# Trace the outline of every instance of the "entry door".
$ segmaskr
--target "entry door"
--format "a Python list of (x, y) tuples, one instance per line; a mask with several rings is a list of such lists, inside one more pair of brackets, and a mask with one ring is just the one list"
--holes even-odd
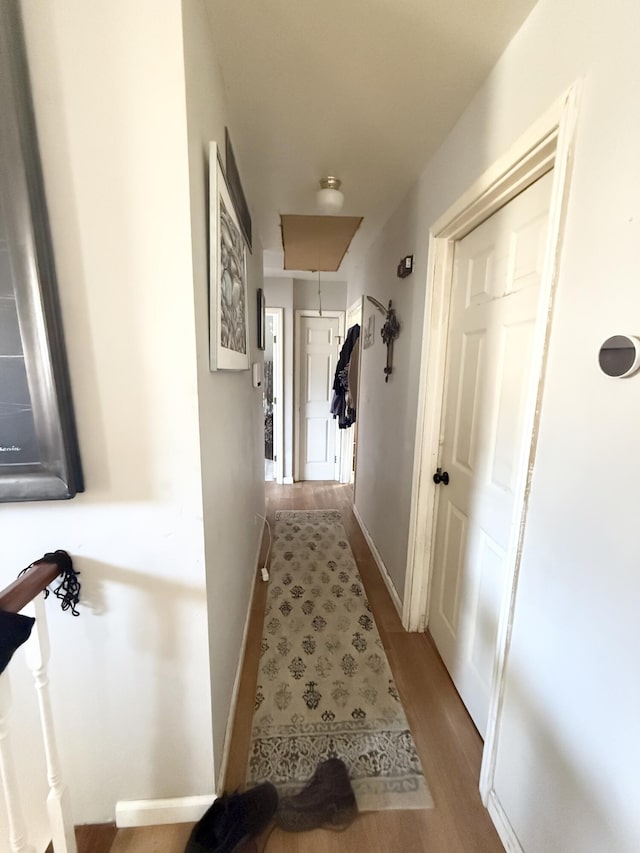
[(335, 480), (337, 464), (337, 421), (333, 419), (330, 409), (338, 351), (338, 336), (340, 332), (340, 317), (316, 317), (301, 315), (300, 320), (299, 411), (299, 480)]
[(440, 483), (436, 528), (434, 574), (428, 626), (447, 668), (481, 735), (485, 736), (496, 650), (498, 622), (505, 582), (505, 561), (516, 519), (515, 490), (532, 439), (524, 425), (525, 410), (532, 387), (532, 357), (536, 326), (545, 319), (540, 316), (540, 279), (544, 257), (552, 173), (548, 173), (455, 245), (454, 274), (447, 351), (447, 374), (443, 420), (443, 440), (439, 465), (449, 476), (449, 484)]
[(275, 318), (266, 312), (265, 321), (265, 335), (263, 393), (264, 437), (265, 481), (271, 481), (275, 479), (275, 406), (274, 375), (275, 371), (274, 346), (275, 333), (274, 326)]
[(273, 439), (275, 479), (279, 484), (283, 483), (284, 461), (284, 446), (283, 442), (284, 428), (283, 370), (283, 322), (284, 312), (282, 308), (267, 308), (266, 313), (267, 318), (271, 318), (273, 326)]
[(265, 317), (266, 325), (264, 359), (263, 404), (265, 443), (265, 480), (270, 481), (275, 480), (280, 484), (283, 479), (283, 469), (282, 424), (283, 420), (282, 403), (282, 335), (281, 331), (283, 308), (266, 308)]

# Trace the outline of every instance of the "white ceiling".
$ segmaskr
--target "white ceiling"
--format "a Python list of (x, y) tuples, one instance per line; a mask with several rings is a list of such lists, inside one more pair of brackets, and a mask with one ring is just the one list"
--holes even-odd
[(238, 166), (253, 215), (253, 227), (259, 231), (265, 251), (265, 270), (274, 273), (282, 267), (279, 214), (315, 214), (315, 192), (321, 177), (331, 174), (341, 178), (346, 201), (342, 215), (365, 217), (340, 272), (358, 259), (423, 169), (534, 5), (536, 0), (205, 0), (229, 103), (231, 136)]

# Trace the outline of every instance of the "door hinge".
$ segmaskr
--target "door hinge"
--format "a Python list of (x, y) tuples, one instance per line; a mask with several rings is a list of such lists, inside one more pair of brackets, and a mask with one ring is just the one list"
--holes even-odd
[(273, 399), (273, 403), (274, 405), (277, 404), (277, 397), (274, 397)]
[(277, 337), (275, 334), (273, 337), (273, 342), (276, 343), (277, 343)]
[(337, 463), (337, 456), (334, 456), (334, 464)]
[(273, 461), (276, 462), (277, 462), (277, 455), (274, 454)]

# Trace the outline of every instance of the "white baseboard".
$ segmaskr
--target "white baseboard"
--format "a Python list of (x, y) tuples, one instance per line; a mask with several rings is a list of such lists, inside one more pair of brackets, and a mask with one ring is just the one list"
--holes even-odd
[(198, 821), (215, 799), (215, 794), (166, 799), (117, 801), (116, 806), (116, 824), (117, 828), (137, 827)]
[[(256, 586), (254, 573), (252, 577), (252, 583), (249, 602), (247, 610), (239, 653), (229, 712), (223, 746), (223, 752), (217, 777), (217, 791), (223, 790), (230, 753), (233, 727), (237, 705), (238, 697), (247, 641), (250, 621)], [(261, 516), (262, 522), (254, 564), (258, 572), (261, 566), (260, 557), (266, 519)]]
[(487, 807), (489, 814), (504, 847), (507, 853), (523, 853), (523, 849), (515, 832), (493, 788), (489, 793)]
[(368, 530), (361, 517), (357, 508), (354, 503), (353, 508), (353, 512), (372, 554), (398, 613), (402, 621), (403, 609), (402, 603), (380, 554)]
[(294, 483), (294, 478), (292, 477), (286, 477), (286, 475), (283, 479), (283, 484), (288, 485), (293, 485)]

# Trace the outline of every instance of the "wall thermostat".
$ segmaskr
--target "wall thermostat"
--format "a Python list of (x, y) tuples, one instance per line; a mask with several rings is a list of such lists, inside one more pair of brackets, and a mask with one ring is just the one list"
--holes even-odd
[(601, 346), (598, 357), (601, 370), (608, 376), (618, 378), (624, 378), (632, 375), (640, 369), (640, 337), (625, 335), (614, 335), (606, 340)]

